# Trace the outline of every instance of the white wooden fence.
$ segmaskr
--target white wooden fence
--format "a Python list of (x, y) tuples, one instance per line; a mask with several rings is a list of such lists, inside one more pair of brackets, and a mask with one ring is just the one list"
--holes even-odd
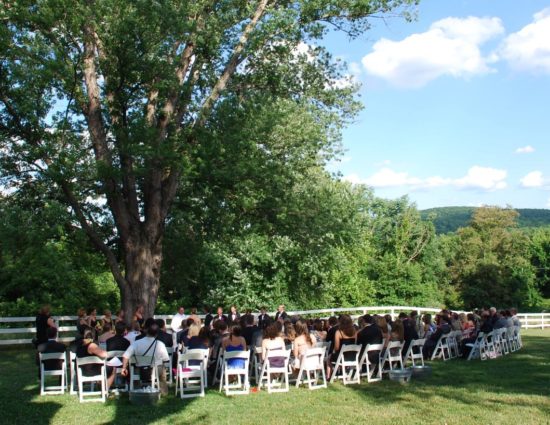
[[(311, 316), (325, 318), (335, 315), (346, 313), (350, 314), (355, 317), (368, 313), (385, 314), (391, 314), (393, 318), (402, 311), (407, 312), (415, 310), (421, 314), (428, 313), (433, 314), (437, 313), (441, 310), (437, 308), (416, 307), (408, 306), (380, 306), (370, 307), (339, 308), (312, 310), (286, 311), (290, 315), (294, 315)], [(8, 317), (6, 318), (0, 318), (0, 346), (5, 346), (25, 344), (30, 344), (36, 332), (35, 323), (35, 317)], [(54, 316), (54, 319), (58, 325), (59, 335), (59, 340), (66, 342), (73, 340), (77, 329), (75, 323), (79, 317), (76, 316)], [(519, 313), (518, 316), (522, 324), (522, 328), (550, 328), (550, 313)], [(173, 315), (155, 315), (155, 318), (161, 318), (169, 321)], [(269, 313), (272, 317), (275, 313)]]

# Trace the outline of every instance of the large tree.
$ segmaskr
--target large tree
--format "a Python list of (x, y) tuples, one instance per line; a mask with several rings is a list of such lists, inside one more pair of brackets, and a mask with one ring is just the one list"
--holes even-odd
[(50, 190), (61, 192), (71, 209), (76, 225), (83, 229), (97, 250), (103, 254), (120, 289), (123, 308), (130, 314), (138, 304), (144, 305), (146, 314), (153, 314), (158, 295), (164, 230), (178, 188), (192, 172), (195, 148), (208, 142), (218, 129), (215, 112), (225, 104), (237, 109), (249, 99), (248, 92), (262, 93), (268, 97), (285, 98), (343, 119), (351, 105), (351, 89), (341, 85), (341, 71), (326, 52), (315, 43), (331, 29), (342, 30), (354, 37), (369, 29), (369, 17), (384, 17), (391, 13), (405, 14), (417, 0), (316, 0), (288, 1), (262, 0), (252, 1), (52, 0), (2, 0), (0, 12), (0, 135), (4, 183), (16, 187), (21, 179), (45, 179), (51, 182)]

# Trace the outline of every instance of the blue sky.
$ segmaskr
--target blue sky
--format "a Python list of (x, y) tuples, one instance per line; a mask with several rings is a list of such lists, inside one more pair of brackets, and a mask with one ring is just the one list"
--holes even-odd
[(423, 0), (418, 8), (418, 19), (411, 23), (398, 18), (374, 22), (374, 28), (351, 43), (344, 34), (331, 34), (324, 44), (334, 56), (342, 58), (348, 63), (350, 75), (361, 84), (361, 99), (365, 107), (355, 123), (344, 131), (343, 143), (346, 150), (340, 162), (329, 164), (329, 170), (341, 173), (344, 180), (373, 186), (378, 196), (393, 198), (407, 194), (421, 209), (440, 206), (463, 205), (511, 205), (517, 208), (550, 208), (550, 141), (550, 1), (518, 0)]

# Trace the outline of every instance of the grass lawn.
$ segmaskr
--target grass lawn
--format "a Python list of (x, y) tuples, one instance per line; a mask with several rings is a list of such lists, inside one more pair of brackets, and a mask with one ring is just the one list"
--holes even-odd
[(211, 389), (203, 399), (180, 400), (171, 395), (162, 399), (158, 406), (144, 408), (130, 405), (126, 395), (103, 404), (97, 403), (80, 404), (76, 396), (39, 396), (37, 376), (33, 350), (0, 350), (0, 423), (13, 424), (76, 424), (80, 425), (103, 424), (264, 424), (440, 424), (550, 424), (550, 330), (528, 330), (523, 333), (524, 349), (495, 360), (469, 362), (458, 360), (433, 362), (433, 376), (425, 381), (412, 381), (407, 386), (387, 381), (377, 383), (346, 386), (334, 384), (325, 390), (292, 389), (289, 393), (267, 395), (266, 391), (228, 398)]

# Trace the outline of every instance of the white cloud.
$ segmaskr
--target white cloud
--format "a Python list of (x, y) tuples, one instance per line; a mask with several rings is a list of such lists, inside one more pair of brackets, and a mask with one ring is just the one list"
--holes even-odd
[(480, 45), (494, 37), (505, 32), (500, 18), (480, 18), (476, 17), (460, 18), (450, 17), (434, 22), (426, 32), (413, 34), (400, 41), (393, 41), (382, 38), (373, 45), (373, 52), (363, 57), (362, 62), (364, 67), (368, 73), (386, 80), (393, 85), (400, 87), (420, 87), (441, 76), (448, 75), (459, 78), (467, 78), (474, 75), (490, 73), (492, 69), (488, 65), (493, 58), (484, 57), (480, 50)]
[(354, 184), (365, 184), (377, 188), (408, 187), (412, 190), (428, 189), (442, 187), (454, 187), (460, 189), (491, 191), (503, 189), (507, 187), (506, 179), (507, 175), (507, 171), (488, 167), (473, 166), (468, 171), (466, 175), (460, 178), (446, 178), (439, 176), (432, 176), (424, 179), (412, 176), (405, 172), (397, 172), (387, 167), (383, 168), (371, 176), (365, 179), (356, 174), (352, 174), (345, 177), (343, 179)]
[(529, 145), (515, 149), (515, 153), (519, 154), (530, 153), (534, 152), (535, 150), (532, 146)]
[(522, 187), (527, 188), (550, 188), (550, 179), (545, 177), (541, 171), (532, 171), (519, 180)]
[(533, 22), (527, 25), (517, 32), (507, 36), (497, 53), (497, 55), (507, 61), (512, 68), (519, 71), (529, 71), (537, 73), (541, 73), (550, 74), (550, 8), (547, 8), (534, 15)]

